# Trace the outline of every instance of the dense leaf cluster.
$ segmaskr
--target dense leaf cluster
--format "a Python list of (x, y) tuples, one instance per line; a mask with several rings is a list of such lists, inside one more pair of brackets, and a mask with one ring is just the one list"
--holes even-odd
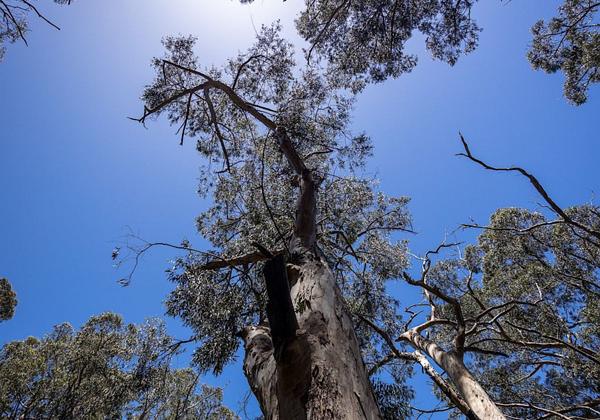
[(12, 286), (8, 280), (4, 278), (0, 278), (0, 322), (8, 320), (13, 317), (15, 308), (17, 304), (16, 293), (12, 290)]
[(51, 333), (42, 339), (31, 338), (6, 344), (0, 351), (0, 418), (40, 419), (63, 418), (131, 418), (193, 419), (198, 418), (215, 419), (232, 419), (237, 417), (221, 404), (222, 395), (219, 389), (198, 384), (199, 375), (190, 369), (170, 369), (169, 364), (174, 342), (166, 335), (164, 325), (158, 321), (149, 321), (139, 326), (124, 323), (118, 315), (107, 313), (92, 318), (77, 332), (68, 324), (57, 325)]
[(600, 82), (600, 22), (597, 13), (600, 8), (600, 2), (593, 0), (565, 0), (558, 10), (558, 15), (546, 22), (542, 20), (538, 21), (532, 28), (533, 38), (532, 46), (528, 54), (529, 59), (534, 68), (543, 70), (549, 73), (560, 71), (565, 74), (564, 93), (569, 101), (577, 105), (584, 103), (587, 99), (587, 93), (591, 85)]
[(406, 52), (406, 43), (418, 32), (424, 36), (426, 46), (433, 57), (453, 65), (462, 54), (470, 52), (476, 48), (480, 29), (471, 16), (471, 11), (474, 1), (435, 0), (431, 1), (381, 0), (354, 1), (348, 0), (306, 0), (306, 6), (296, 22), (299, 33), (311, 44), (308, 56), (315, 59), (321, 56), (326, 59), (332, 73), (349, 77), (348, 83), (357, 75), (361, 81), (380, 82), (390, 77), (396, 77), (411, 70), (417, 64), (417, 56)]

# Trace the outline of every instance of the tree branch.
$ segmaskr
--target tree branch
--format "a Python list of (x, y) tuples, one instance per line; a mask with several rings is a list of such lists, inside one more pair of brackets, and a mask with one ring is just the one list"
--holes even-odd
[(526, 177), (536, 190), (548, 204), (553, 211), (557, 214), (567, 223), (582, 230), (600, 240), (600, 233), (574, 220), (564, 212), (564, 211), (549, 195), (535, 176), (531, 174), (524, 169), (519, 167), (494, 167), (475, 157), (472, 154), (468, 144), (461, 133), (459, 133), (461, 141), (465, 151), (465, 153), (458, 153), (457, 156), (464, 156), (488, 170), (504, 172), (517, 172)]

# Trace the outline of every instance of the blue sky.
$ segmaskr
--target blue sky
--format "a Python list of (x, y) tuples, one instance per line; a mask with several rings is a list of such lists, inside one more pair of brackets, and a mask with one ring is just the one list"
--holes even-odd
[[(175, 130), (162, 121), (149, 124), (147, 130), (125, 118), (141, 113), (139, 97), (144, 85), (151, 80), (150, 57), (161, 54), (161, 37), (174, 33), (198, 35), (198, 54), (205, 64), (217, 64), (253, 42), (254, 28), (280, 17), (288, 36), (294, 37), (292, 21), (299, 2), (257, 1), (249, 7), (232, 0), (136, 0), (109, 2), (86, 0), (67, 8), (47, 7), (47, 12), (63, 30), (59, 31), (33, 20), (28, 47), (20, 43), (10, 46), (0, 68), (0, 275), (11, 279), (20, 303), (13, 320), (0, 324), (0, 342), (48, 333), (51, 326), (66, 320), (78, 326), (93, 314), (108, 310), (123, 314), (127, 322), (139, 322), (149, 316), (164, 316), (163, 301), (171, 287), (163, 274), (173, 251), (159, 250), (145, 257), (131, 287), (121, 288), (115, 281), (124, 274), (112, 268), (111, 250), (130, 229), (149, 240), (179, 242), (183, 237), (200, 247), (203, 242), (194, 229), (194, 217), (208, 204), (195, 194), (201, 160), (190, 141), (180, 148)], [(517, 175), (486, 172), (454, 154), (461, 150), (457, 132), (462, 131), (478, 156), (498, 165), (518, 164), (534, 173), (562, 207), (593, 200), (600, 187), (600, 139), (598, 133), (600, 91), (592, 89), (588, 104), (573, 108), (562, 98), (562, 77), (532, 71), (525, 57), (530, 38), (529, 27), (539, 18), (551, 16), (559, 2), (522, 0), (509, 2), (489, 1), (476, 4), (473, 15), (484, 28), (479, 49), (451, 68), (428, 57), (418, 36), (410, 47), (420, 55), (420, 63), (412, 73), (365, 90), (356, 107), (354, 126), (374, 137), (375, 155), (368, 170), (379, 176), (384, 192), (412, 197), (411, 207), (416, 235), (408, 237), (413, 251), (420, 254), (436, 245), (470, 217), (484, 224), (496, 208), (506, 206), (537, 207), (540, 200), (528, 183)], [(226, 402), (235, 409), (246, 387), (239, 364), (228, 368), (222, 378), (206, 378), (210, 383), (226, 386)], [(405, 303), (419, 297), (415, 291), (399, 285), (393, 289)], [(176, 320), (167, 319), (171, 334), (183, 339), (189, 334)], [(425, 406), (431, 391), (420, 382), (418, 402)]]

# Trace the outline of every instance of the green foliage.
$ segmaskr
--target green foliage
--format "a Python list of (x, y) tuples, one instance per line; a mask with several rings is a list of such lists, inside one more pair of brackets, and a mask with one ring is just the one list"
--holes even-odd
[(297, 21), (298, 32), (313, 46), (308, 52), (309, 58), (316, 59), (320, 56), (325, 58), (331, 73), (351, 83), (355, 77), (359, 75), (359, 84), (354, 84), (355, 88), (361, 86), (362, 82), (381, 82), (390, 77), (396, 77), (411, 70), (417, 64), (417, 57), (405, 52), (406, 44), (417, 31), (424, 35), (427, 48), (434, 58), (444, 61), (452, 65), (456, 63), (460, 55), (474, 50), (478, 41), (479, 28), (470, 16), (474, 0), (455, 1), (451, 0), (419, 1), (389, 0), (369, 0), (359, 1), (337, 0), (306, 0), (306, 6)]
[(565, 74), (564, 93), (566, 98), (575, 105), (579, 105), (587, 101), (587, 93), (590, 85), (600, 82), (600, 33), (598, 29), (600, 25), (597, 14), (600, 7), (600, 3), (593, 0), (565, 0), (558, 10), (558, 15), (547, 22), (540, 20), (532, 27), (533, 43), (528, 55), (529, 60), (534, 68), (543, 70), (549, 73), (560, 71)]
[[(477, 0), (430, 0), (426, 1), (382, 0), (351, 1), (347, 0), (305, 0), (305, 6), (295, 23), (300, 34), (310, 45), (306, 52), (308, 59), (314, 62), (324, 60), (330, 76), (340, 85), (346, 86), (358, 91), (370, 82), (382, 82), (391, 77), (397, 77), (412, 70), (417, 65), (417, 56), (406, 52), (406, 45), (417, 32), (425, 38), (426, 48), (434, 58), (454, 65), (461, 56), (474, 50), (478, 44), (480, 28), (471, 17), (471, 11)], [(540, 20), (531, 27), (533, 37), (528, 58), (533, 67), (549, 73), (561, 72), (565, 75), (564, 95), (572, 104), (579, 105), (586, 102), (589, 88), (600, 80), (600, 38), (597, 14), (600, 4), (594, 0), (564, 0), (558, 9), (558, 15), (547, 21)], [(241, 0), (243, 4), (253, 0)]]
[[(425, 257), (422, 281), (410, 281), (406, 243), (395, 239), (393, 233), (410, 228), (406, 198), (386, 197), (361, 171), (373, 147), (368, 136), (351, 134), (349, 128), (354, 95), (368, 83), (396, 76), (414, 67), (415, 57), (404, 54), (404, 45), (416, 29), (424, 33), (433, 56), (451, 63), (476, 47), (479, 29), (469, 16), (473, 1), (393, 2), (310, 1), (297, 23), (301, 34), (314, 45), (314, 59), (304, 67), (295, 64), (293, 46), (281, 38), (279, 24), (262, 28), (253, 47), (219, 67), (202, 68), (195, 55), (193, 37), (166, 38), (164, 57), (153, 60), (157, 76), (144, 92), (145, 112), (141, 121), (164, 114), (172, 124), (179, 126), (182, 142), (186, 136), (197, 139), (197, 149), (209, 162), (198, 191), (214, 196), (212, 206), (197, 218), (198, 231), (214, 248), (202, 253), (189, 248), (189, 255), (177, 260), (169, 273), (176, 287), (167, 300), (168, 312), (193, 329), (199, 346), (193, 360), (200, 370), (218, 373), (233, 359), (239, 344), (236, 335), (244, 326), (260, 324), (265, 318), (265, 290), (260, 261), (208, 271), (204, 266), (210, 261), (226, 261), (252, 253), (258, 244), (274, 253), (285, 252), (293, 232), (298, 181), (281, 153), (272, 129), (283, 126), (307, 167), (318, 177), (318, 246), (335, 275), (350, 310), (356, 316), (355, 324), (365, 364), (373, 370), (373, 381), (382, 408), (391, 418), (409, 414), (410, 388), (405, 385), (415, 358), (390, 353), (394, 340), (414, 321), (428, 316), (412, 309), (424, 306), (430, 308), (432, 323), (420, 331), (449, 352), (457, 352), (497, 402), (509, 404), (506, 412), (519, 418), (555, 409), (579, 415), (590, 411), (584, 407), (600, 394), (592, 378), (598, 377), (598, 272), (598, 208), (585, 205), (566, 211), (571, 220), (547, 221), (543, 215), (519, 209), (499, 209), (475, 246), (466, 247), (464, 255), (432, 263)], [(411, 321), (403, 326), (398, 301), (387, 292), (388, 282), (401, 278), (428, 291), (425, 301), (406, 309)], [(317, 58), (326, 58), (327, 66), (320, 67)], [(260, 123), (261, 115), (269, 124)]]
[[(197, 88), (206, 80), (198, 71), (229, 85), (247, 103), (258, 104), (257, 109), (284, 127), (306, 164), (319, 179), (318, 220), (318, 243), (335, 274), (348, 303), (365, 315), (395, 324), (395, 301), (386, 294), (385, 282), (398, 276), (407, 263), (405, 243), (392, 241), (390, 233), (409, 228), (410, 220), (406, 210), (407, 199), (388, 197), (377, 191), (376, 183), (359, 175), (371, 150), (370, 138), (362, 134), (354, 135), (348, 129), (353, 98), (347, 92), (338, 90), (316, 68), (296, 66), (292, 46), (281, 38), (278, 24), (262, 28), (255, 45), (219, 69), (211, 68), (202, 71), (194, 56), (192, 38), (166, 38), (166, 56), (155, 60), (156, 80), (145, 90), (146, 109), (165, 113), (171, 122), (186, 128), (186, 134), (198, 138), (197, 149), (213, 164), (222, 165), (223, 170), (215, 174), (208, 173), (201, 181), (200, 190), (205, 193), (210, 191), (214, 198), (212, 206), (197, 218), (199, 233), (213, 244), (214, 250), (201, 254), (191, 251), (187, 257), (178, 260), (170, 272), (176, 287), (167, 302), (168, 313), (179, 317), (194, 330), (200, 344), (193, 359), (201, 369), (219, 371), (232, 359), (239, 344), (236, 334), (245, 326), (261, 322), (265, 317), (265, 290), (260, 263), (208, 272), (202, 268), (207, 259), (226, 259), (251, 253), (256, 242), (274, 252), (284, 251), (292, 236), (296, 204), (297, 182), (280, 152), (272, 132), (265, 130), (220, 91), (213, 89), (206, 94)], [(365, 345), (372, 340), (370, 331), (364, 338)]]
[(173, 342), (166, 334), (164, 326), (160, 321), (149, 321), (139, 326), (124, 323), (118, 315), (107, 313), (92, 318), (77, 332), (68, 324), (57, 325), (51, 333), (42, 339), (31, 338), (6, 344), (0, 352), (0, 417), (7, 418), (184, 418), (231, 419), (236, 418), (230, 411), (221, 405), (221, 390), (198, 385), (199, 376), (190, 369), (172, 370), (169, 365)]
[(374, 381), (373, 385), (373, 389), (376, 396), (383, 419), (388, 420), (404, 419), (410, 415), (411, 411), (409, 401), (414, 397), (414, 393), (407, 386), (395, 383), (391, 384), (379, 381)]
[(0, 322), (8, 320), (13, 317), (15, 308), (17, 304), (16, 293), (12, 289), (10, 282), (4, 278), (0, 278)]

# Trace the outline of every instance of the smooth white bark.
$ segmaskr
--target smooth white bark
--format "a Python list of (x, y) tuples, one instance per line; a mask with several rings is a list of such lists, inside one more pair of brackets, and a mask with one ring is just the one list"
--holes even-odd
[(417, 332), (412, 329), (402, 334), (401, 338), (407, 341), (416, 349), (422, 351), (432, 358), (448, 375), (452, 383), (459, 393), (462, 398), (468, 405), (476, 416), (483, 420), (506, 420), (506, 418), (476, 379), (473, 376), (466, 367), (459, 356), (455, 353), (445, 351), (435, 343), (423, 337)]

